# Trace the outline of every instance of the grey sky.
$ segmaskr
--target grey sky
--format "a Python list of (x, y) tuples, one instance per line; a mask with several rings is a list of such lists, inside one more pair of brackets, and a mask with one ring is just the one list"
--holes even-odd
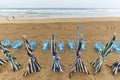
[(120, 0), (0, 0), (0, 8), (120, 8)]

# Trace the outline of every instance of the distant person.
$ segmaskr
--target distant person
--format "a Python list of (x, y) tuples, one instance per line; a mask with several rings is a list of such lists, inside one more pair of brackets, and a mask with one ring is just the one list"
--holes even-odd
[(12, 18), (15, 19), (14, 15)]

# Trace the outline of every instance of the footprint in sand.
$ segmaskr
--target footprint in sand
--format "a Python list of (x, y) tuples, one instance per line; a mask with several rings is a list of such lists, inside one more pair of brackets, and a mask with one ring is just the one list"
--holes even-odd
[(96, 28), (99, 29), (99, 27)]
[(110, 29), (108, 27), (105, 28)]
[(15, 29), (22, 30), (22, 27), (18, 27)]
[(76, 28), (79, 29), (79, 27)]
[(37, 27), (32, 27), (32, 30), (35, 30), (36, 28)]
[(67, 28), (63, 27), (64, 30), (67, 30), (65, 29)]
[(112, 28), (115, 29), (115, 27)]

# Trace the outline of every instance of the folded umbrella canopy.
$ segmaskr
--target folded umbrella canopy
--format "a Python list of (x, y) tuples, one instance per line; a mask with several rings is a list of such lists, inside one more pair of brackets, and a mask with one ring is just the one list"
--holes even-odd
[(94, 69), (94, 74), (99, 73), (101, 71), (102, 65), (107, 55), (111, 54), (113, 45), (116, 39), (116, 34), (114, 34), (109, 42), (107, 43), (100, 56), (96, 61), (90, 63), (92, 67), (93, 65)]
[(8, 63), (8, 61), (1, 58), (0, 59), (0, 67), (6, 63), (7, 61)]
[(13, 57), (10, 52), (6, 47), (5, 49), (5, 46), (0, 43), (0, 49), (7, 58), (7, 60), (10, 64), (13, 71), (16, 71), (21, 69), (21, 65), (16, 61), (16, 57)]
[(25, 48), (29, 57), (29, 61), (27, 69), (24, 73), (23, 76), (26, 76), (31, 73), (40, 71), (41, 67), (39, 63), (37, 61), (36, 57), (34, 57), (33, 52), (33, 50), (30, 45), (29, 42), (25, 36), (23, 36), (23, 37)]
[(78, 37), (79, 42), (76, 55), (76, 58), (71, 70), (70, 69), (69, 77), (71, 78), (72, 75), (77, 72), (81, 72), (85, 73), (89, 75), (90, 74), (86, 67), (82, 61), (80, 56), (82, 43), (82, 38), (80, 37)]
[(52, 52), (51, 52), (53, 56), (53, 60), (52, 69), (54, 72), (59, 71), (63, 72), (62, 67), (61, 69), (60, 60), (59, 62), (60, 58), (57, 54), (56, 45), (54, 38), (54, 34), (52, 34), (51, 49)]
[(118, 59), (118, 60), (111, 65), (112, 66), (106, 65), (111, 68), (112, 68), (112, 75), (114, 76), (118, 73), (120, 72), (120, 59)]

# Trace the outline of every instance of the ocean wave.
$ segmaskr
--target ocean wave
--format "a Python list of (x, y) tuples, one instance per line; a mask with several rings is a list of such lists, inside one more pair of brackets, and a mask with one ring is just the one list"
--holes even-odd
[(27, 18), (26, 17), (30, 18), (34, 18), (39, 17), (37, 18), (43, 17), (47, 17), (45, 18), (50, 17), (87, 17), (85, 16), (92, 17), (96, 16), (100, 17), (99, 16), (101, 17), (110, 16), (108, 17), (112, 16), (116, 16), (114, 17), (118, 16), (119, 18), (120, 14), (120, 9), (103, 9), (97, 8), (99, 9), (95, 8), (1, 8), (0, 11), (0, 17), (3, 16), (1, 17), (5, 16), (3, 17), (8, 16), (13, 16), (17, 17), (21, 18), (19, 17), (25, 18), (23, 17)]

